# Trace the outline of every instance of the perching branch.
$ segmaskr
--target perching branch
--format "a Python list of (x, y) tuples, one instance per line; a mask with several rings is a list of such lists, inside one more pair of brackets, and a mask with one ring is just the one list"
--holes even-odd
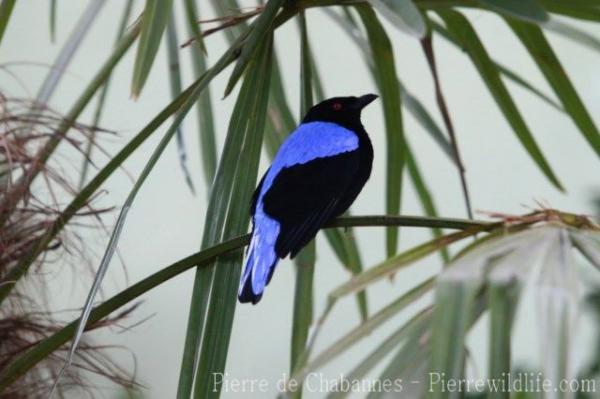
[[(209, 263), (215, 258), (240, 249), (247, 245), (250, 238), (250, 233), (223, 242), (182, 259), (153, 274), (115, 295), (93, 309), (90, 314), (86, 328), (89, 328), (117, 309), (125, 305), (164, 282), (196, 266), (201, 267)], [(498, 224), (489, 222), (442, 218), (432, 218), (413, 216), (363, 216), (338, 218), (326, 227), (337, 227), (397, 226), (416, 227), (438, 227), (462, 230), (472, 228), (485, 228)], [(0, 392), (33, 367), (40, 361), (69, 341), (73, 336), (80, 319), (76, 319), (51, 336), (38, 344), (18, 358), (0, 374)]]

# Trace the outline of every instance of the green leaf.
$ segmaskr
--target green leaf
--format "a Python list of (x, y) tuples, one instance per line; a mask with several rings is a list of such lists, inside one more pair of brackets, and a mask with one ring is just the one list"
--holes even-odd
[[(559, 111), (564, 112), (561, 106), (555, 101), (538, 89), (515, 72), (499, 63), (497, 61), (493, 61), (496, 67), (502, 75), (528, 91)], [(444, 38), (462, 50), (462, 46), (442, 25), (430, 19), (428, 21), (435, 32), (440, 34)]]
[(547, 178), (557, 189), (564, 191), (563, 187), (555, 175), (532, 135), (506, 87), (502, 81), (498, 70), (494, 64), (469, 21), (461, 14), (454, 11), (446, 10), (437, 12), (445, 22), (449, 32), (467, 53), (478, 70), (487, 87), (515, 133), (530, 156)]
[(549, 16), (543, 6), (539, 4), (538, 0), (478, 0), (481, 4), (492, 10), (531, 22), (536, 23), (543, 23), (549, 20)]
[(574, 26), (556, 19), (553, 19), (541, 26), (545, 29), (554, 32), (567, 38), (578, 44), (588, 47), (588, 48), (596, 51), (600, 51), (600, 40), (586, 31)]
[(366, 320), (325, 349), (312, 360), (294, 373), (291, 378), (301, 381), (311, 372), (321, 367), (334, 359), (360, 340), (404, 309), (430, 291), (434, 285), (434, 278), (429, 278), (401, 296)]
[[(437, 286), (432, 328), (432, 345), (431, 372), (438, 373), (448, 380), (458, 381), (464, 378), (465, 337), (472, 317), (472, 307), (478, 287), (449, 280), (441, 283)], [(438, 389), (433, 389), (429, 391), (429, 398), (460, 398), (461, 394), (457, 392), (444, 392)]]
[[(290, 371), (293, 372), (299, 357), (304, 351), (313, 317), (313, 286), (316, 256), (315, 239), (300, 251), (296, 260), (296, 281), (293, 310), (291, 342)], [(312, 60), (305, 13), (300, 11), (298, 18), (301, 42), (300, 49), (300, 110), (302, 116), (313, 106), (312, 79)], [(302, 390), (300, 387), (293, 396), (298, 399), (302, 397)]]
[[(420, 348), (424, 345), (422, 338), (429, 330), (431, 318), (431, 308), (429, 307), (418, 313), (398, 329), (379, 344), (376, 349), (372, 352), (364, 359), (349, 373), (344, 378), (349, 381), (362, 380), (371, 370), (381, 363), (394, 350), (400, 348), (388, 366), (379, 379), (381, 381), (385, 381), (391, 373), (398, 374), (408, 367), (414, 367), (414, 363), (407, 361), (406, 351)], [(326, 399), (340, 399), (345, 398), (352, 393), (350, 389), (346, 391), (341, 390), (338, 392), (333, 392), (328, 395)], [(396, 377), (391, 377), (390, 381), (396, 380)], [(409, 380), (402, 378), (402, 382)]]
[(11, 16), (16, 0), (3, 0), (0, 4), (0, 43), (1, 43), (3, 36)]
[(242, 75), (247, 65), (253, 57), (253, 54), (259, 44), (264, 40), (271, 30), (278, 10), (285, 4), (286, 0), (269, 0), (265, 5), (260, 15), (251, 26), (251, 30), (246, 39), (238, 60), (231, 75), (224, 93), (224, 97), (230, 94), (239, 79)]
[(566, 1), (562, 0), (542, 0), (544, 6), (548, 12), (559, 14), (570, 17), (583, 20), (587, 20), (596, 22), (600, 21), (600, 10), (594, 0), (590, 0), (590, 2), (573, 0)]
[(421, 13), (412, 0), (368, 0), (370, 4), (378, 10), (385, 18), (402, 31), (409, 33), (418, 38), (424, 37), (426, 33), (426, 25)]
[[(420, 169), (408, 142), (407, 141), (405, 149), (407, 168), (410, 176), (421, 203), (421, 205), (426, 215), (430, 217), (437, 217), (438, 215), (433, 198), (421, 174)], [(440, 255), (444, 264), (448, 262), (449, 258), (448, 249), (445, 247), (440, 249)], [(432, 232), (434, 238), (440, 238), (443, 234), (441, 229), (433, 227)]]
[(519, 38), (530, 54), (562, 103), (565, 110), (571, 117), (585, 138), (596, 153), (600, 156), (600, 133), (580, 98), (557, 57), (542, 32), (538, 27), (515, 20), (507, 19), (506, 21), (514, 32)]
[[(386, 203), (386, 213), (390, 215), (396, 215), (400, 213), (400, 209), (402, 182), (402, 171), (404, 164), (404, 133), (402, 120), (400, 88), (395, 67), (393, 50), (389, 38), (374, 12), (369, 6), (360, 5), (356, 7), (366, 30), (374, 63), (374, 77), (380, 92), (383, 105), (387, 144)], [(386, 252), (388, 257), (393, 255), (397, 252), (398, 244), (398, 228), (388, 228), (386, 238)]]
[(134, 66), (132, 85), (132, 96), (138, 97), (146, 81), (149, 74), (158, 50), (161, 40), (160, 40), (170, 18), (173, 6), (173, 0), (146, 0), (145, 6), (141, 21), (142, 27), (141, 35), (137, 50)]
[(431, 115), (420, 101), (420, 100), (411, 94), (405, 86), (401, 82), (400, 86), (402, 98), (402, 102), (404, 106), (422, 127), (440, 147), (445, 155), (447, 155), (451, 162), (455, 162), (451, 145), (446, 135), (438, 125)]
[[(82, 165), (78, 188), (81, 189), (86, 182), (96, 135), (96, 131), (95, 130), (91, 132), (91, 137), (87, 140), (85, 149), (84, 150), (84, 157)], [(96, 107), (91, 125), (94, 129), (99, 126), (110, 83), (110, 75), (103, 85), (97, 101)], [(133, 0), (126, 0), (123, 13), (119, 25), (116, 38), (115, 47), (119, 44), (124, 34), (127, 27), (133, 4)]]
[[(262, 41), (251, 60), (231, 118), (225, 144), (211, 193), (203, 239), (203, 247), (209, 246), (226, 238), (246, 231), (248, 224), (248, 215), (250, 200), (255, 186), (266, 114), (271, 67), (272, 35), (268, 34)], [(205, 323), (202, 333), (201, 346), (199, 352), (196, 347), (186, 345), (184, 357), (199, 353), (194, 388), (194, 398), (218, 398), (221, 387), (212, 387), (214, 373), (224, 372), (237, 297), (236, 293), (239, 283), (242, 255), (241, 251), (234, 256), (221, 258), (208, 268), (198, 270), (192, 301), (200, 300), (203, 309), (196, 315), (191, 315), (188, 330), (201, 330), (200, 323)], [(210, 292), (197, 292), (198, 287), (204, 287), (212, 280)], [(199, 344), (200, 340), (191, 341), (195, 346)], [(191, 306), (191, 312), (195, 311), (195, 306)], [(182, 389), (180, 384), (179, 396)]]
[[(511, 369), (511, 332), (520, 290), (519, 284), (513, 281), (491, 284), (488, 291), (489, 298), (490, 320), (490, 339), (489, 370), (488, 375), (491, 380), (501, 381), (507, 378)], [(494, 399), (509, 399), (510, 393), (499, 390), (495, 391), (491, 390), (487, 398)]]
[[(207, 187), (211, 188), (216, 172), (217, 158), (216, 137), (212, 103), (211, 99), (210, 88), (207, 87), (204, 92), (200, 95), (197, 105), (197, 115), (200, 138), (200, 147), (202, 158), (203, 171)], [(184, 0), (188, 30), (195, 39), (190, 51), (194, 73), (197, 78), (206, 72), (206, 59), (204, 43), (202, 37), (198, 24), (200, 17), (194, 0)]]
[(393, 275), (403, 268), (455, 242), (474, 235), (484, 231), (489, 231), (499, 226), (496, 224), (488, 224), (449, 234), (432, 240), (412, 248), (388, 259), (377, 265), (366, 270), (362, 273), (337, 287), (331, 292), (330, 297), (338, 299), (349, 294), (363, 290), (369, 285), (386, 277)]
[[(171, 94), (174, 99), (182, 92), (181, 83), (181, 73), (179, 55), (179, 49), (176, 25), (175, 11), (173, 12), (167, 27), (167, 56)], [(180, 166), (184, 175), (185, 181), (193, 194), (195, 191), (191, 176), (187, 164), (187, 154), (184, 136), (182, 126), (178, 126), (176, 133), (176, 139)]]

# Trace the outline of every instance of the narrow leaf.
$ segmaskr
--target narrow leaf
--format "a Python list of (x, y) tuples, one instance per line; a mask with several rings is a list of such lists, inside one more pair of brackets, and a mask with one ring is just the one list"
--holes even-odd
[(260, 15), (251, 26), (251, 30), (245, 42), (238, 60), (231, 75), (224, 93), (225, 97), (230, 94), (239, 79), (253, 56), (254, 51), (270, 32), (278, 10), (283, 6), (286, 0), (269, 0), (265, 5)]
[(596, 153), (600, 156), (600, 133), (597, 128), (562, 66), (556, 55), (539, 27), (515, 20), (507, 19), (506, 21), (527, 49), (532, 57), (562, 103), (565, 110), (571, 117), (585, 138)]
[(3, 36), (11, 16), (16, 0), (3, 0), (0, 4), (0, 43), (1, 43)]
[[(511, 332), (517, 304), (520, 288), (518, 283), (514, 281), (509, 281), (498, 284), (492, 284), (488, 290), (490, 315), (490, 336), (489, 369), (488, 376), (493, 381), (502, 381), (506, 379), (510, 372), (511, 368)], [(506, 391), (496, 390), (489, 391), (488, 399), (509, 399), (510, 393)]]
[[(211, 187), (215, 176), (217, 160), (216, 137), (212, 103), (211, 99), (210, 88), (207, 87), (205, 91), (201, 94), (197, 104), (197, 115), (202, 159), (203, 171), (207, 187)], [(197, 78), (206, 72), (206, 57), (204, 45), (198, 23), (200, 16), (194, 0), (185, 0), (185, 6), (188, 31), (195, 39), (190, 51), (194, 73)]]
[[(171, 97), (176, 98), (182, 91), (180, 62), (179, 57), (179, 49), (176, 25), (175, 11), (173, 12), (167, 27), (167, 56)], [(183, 131), (183, 126), (178, 126), (176, 133), (176, 140), (180, 166), (184, 176), (185, 181), (193, 194), (195, 191), (191, 176), (187, 164), (187, 153)]]
[[(445, 379), (458, 381), (464, 378), (465, 337), (472, 315), (472, 307), (477, 287), (450, 280), (438, 284), (436, 291), (436, 296), (432, 326), (432, 337), (431, 372), (443, 375)], [(461, 394), (457, 392), (444, 392), (438, 389), (430, 389), (429, 398), (460, 398)]]
[[(393, 50), (389, 38), (374, 12), (370, 7), (359, 4), (356, 8), (365, 27), (371, 49), (371, 53), (374, 61), (374, 77), (381, 95), (386, 129), (387, 151), (386, 196), (386, 213), (390, 215), (397, 215), (400, 211), (402, 180), (402, 171), (404, 164), (403, 148), (404, 144), (404, 135), (402, 119), (400, 89), (395, 66)], [(386, 252), (388, 257), (393, 255), (397, 252), (398, 244), (398, 228), (388, 228), (386, 238)]]
[[(563, 108), (558, 103), (515, 72), (512, 70), (501, 64), (496, 61), (493, 61), (495, 66), (504, 77), (512, 81), (537, 97), (559, 111), (564, 112)], [(428, 21), (435, 32), (440, 34), (444, 38), (462, 50), (462, 46), (442, 25), (430, 19)]]
[(291, 378), (301, 381), (311, 372), (321, 367), (337, 357), (361, 339), (368, 335), (374, 330), (420, 298), (431, 290), (434, 285), (434, 279), (428, 279), (415, 287), (376, 313), (368, 319), (336, 341), (303, 367), (297, 370)]
[[(344, 376), (346, 380), (351, 381), (362, 380), (374, 368), (378, 365), (395, 350), (400, 348), (378, 380), (383, 381), (392, 373), (397, 374), (402, 371), (402, 364), (406, 367), (414, 367), (414, 362), (407, 362), (406, 350), (416, 348), (420, 348), (423, 344), (423, 340), (419, 340), (428, 330), (431, 319), (431, 308), (428, 307), (414, 316), (407, 322), (398, 329), (379, 344), (376, 349), (372, 352), (355, 367), (351, 372)], [(345, 398), (352, 393), (351, 390), (341, 391), (333, 392), (328, 395), (326, 399), (340, 399)], [(393, 376), (390, 381), (397, 380)], [(405, 378), (401, 381), (407, 381)]]
[(90, 2), (63, 46), (52, 66), (41, 87), (36, 98), (37, 105), (41, 107), (49, 101), (76, 52), (84, 38), (92, 26), (102, 8), (107, 3), (103, 0), (92, 0)]
[(449, 10), (437, 11), (452, 35), (461, 45), (473, 62), (498, 105), (520, 141), (532, 159), (552, 184), (560, 190), (564, 190), (537, 144), (507, 89), (501, 79), (498, 71), (469, 21), (460, 13)]
[(419, 10), (412, 0), (368, 0), (370, 4), (374, 7), (389, 21), (399, 29), (418, 38), (424, 37), (426, 33), (426, 27), (424, 19)]
[(149, 74), (161, 41), (160, 40), (170, 18), (173, 6), (173, 0), (146, 0), (144, 11), (142, 17), (142, 28), (140, 40), (138, 44), (137, 52), (135, 60), (132, 84), (132, 95), (135, 97), (139, 96)]
[[(405, 149), (407, 168), (410, 176), (421, 203), (421, 205), (426, 215), (430, 217), (436, 217), (438, 216), (435, 204), (432, 196), (421, 174), (420, 169), (413, 153), (407, 141)], [(440, 255), (444, 264), (449, 261), (448, 249), (444, 247), (440, 249)], [(435, 227), (432, 232), (434, 238), (440, 238), (443, 234), (441, 229)]]
[[(89, 168), (91, 161), (92, 152), (95, 144), (96, 130), (93, 130), (84, 150), (84, 157), (81, 170), (80, 179), (78, 187), (81, 189), (84, 185), (86, 181)], [(91, 126), (95, 129), (99, 126), (110, 83), (110, 76), (109, 76), (103, 86), (98, 98)], [(117, 33), (115, 47), (119, 44), (124, 34), (127, 27), (133, 4), (133, 0), (126, 0), (123, 12)]]
[(538, 0), (478, 0), (481, 4), (495, 11), (502, 13), (534, 23), (543, 23), (549, 20), (549, 15), (541, 4), (539, 4)]

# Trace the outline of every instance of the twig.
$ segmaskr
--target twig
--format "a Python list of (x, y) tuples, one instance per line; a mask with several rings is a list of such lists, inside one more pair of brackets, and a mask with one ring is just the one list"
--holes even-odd
[(469, 219), (473, 219), (473, 215), (469, 193), (465, 175), (465, 168), (460, 156), (458, 143), (448, 109), (442, 91), (436, 66), (435, 57), (432, 44), (432, 37), (430, 33), (420, 41), (427, 60), (433, 79), (435, 88), (436, 100), (444, 121), (444, 123), (448, 131), (454, 155), (456, 165), (458, 169), (464, 198)]

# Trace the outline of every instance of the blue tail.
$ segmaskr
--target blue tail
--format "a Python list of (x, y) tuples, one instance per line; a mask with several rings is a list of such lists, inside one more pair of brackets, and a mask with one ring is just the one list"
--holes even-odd
[(279, 224), (273, 220), (269, 219), (255, 224), (251, 241), (249, 246), (248, 255), (243, 275), (241, 279), (238, 294), (238, 298), (241, 303), (246, 303), (251, 302), (255, 304), (259, 302), (263, 294), (264, 289), (270, 281), (277, 263), (279, 259), (275, 251), (275, 244), (279, 231)]

